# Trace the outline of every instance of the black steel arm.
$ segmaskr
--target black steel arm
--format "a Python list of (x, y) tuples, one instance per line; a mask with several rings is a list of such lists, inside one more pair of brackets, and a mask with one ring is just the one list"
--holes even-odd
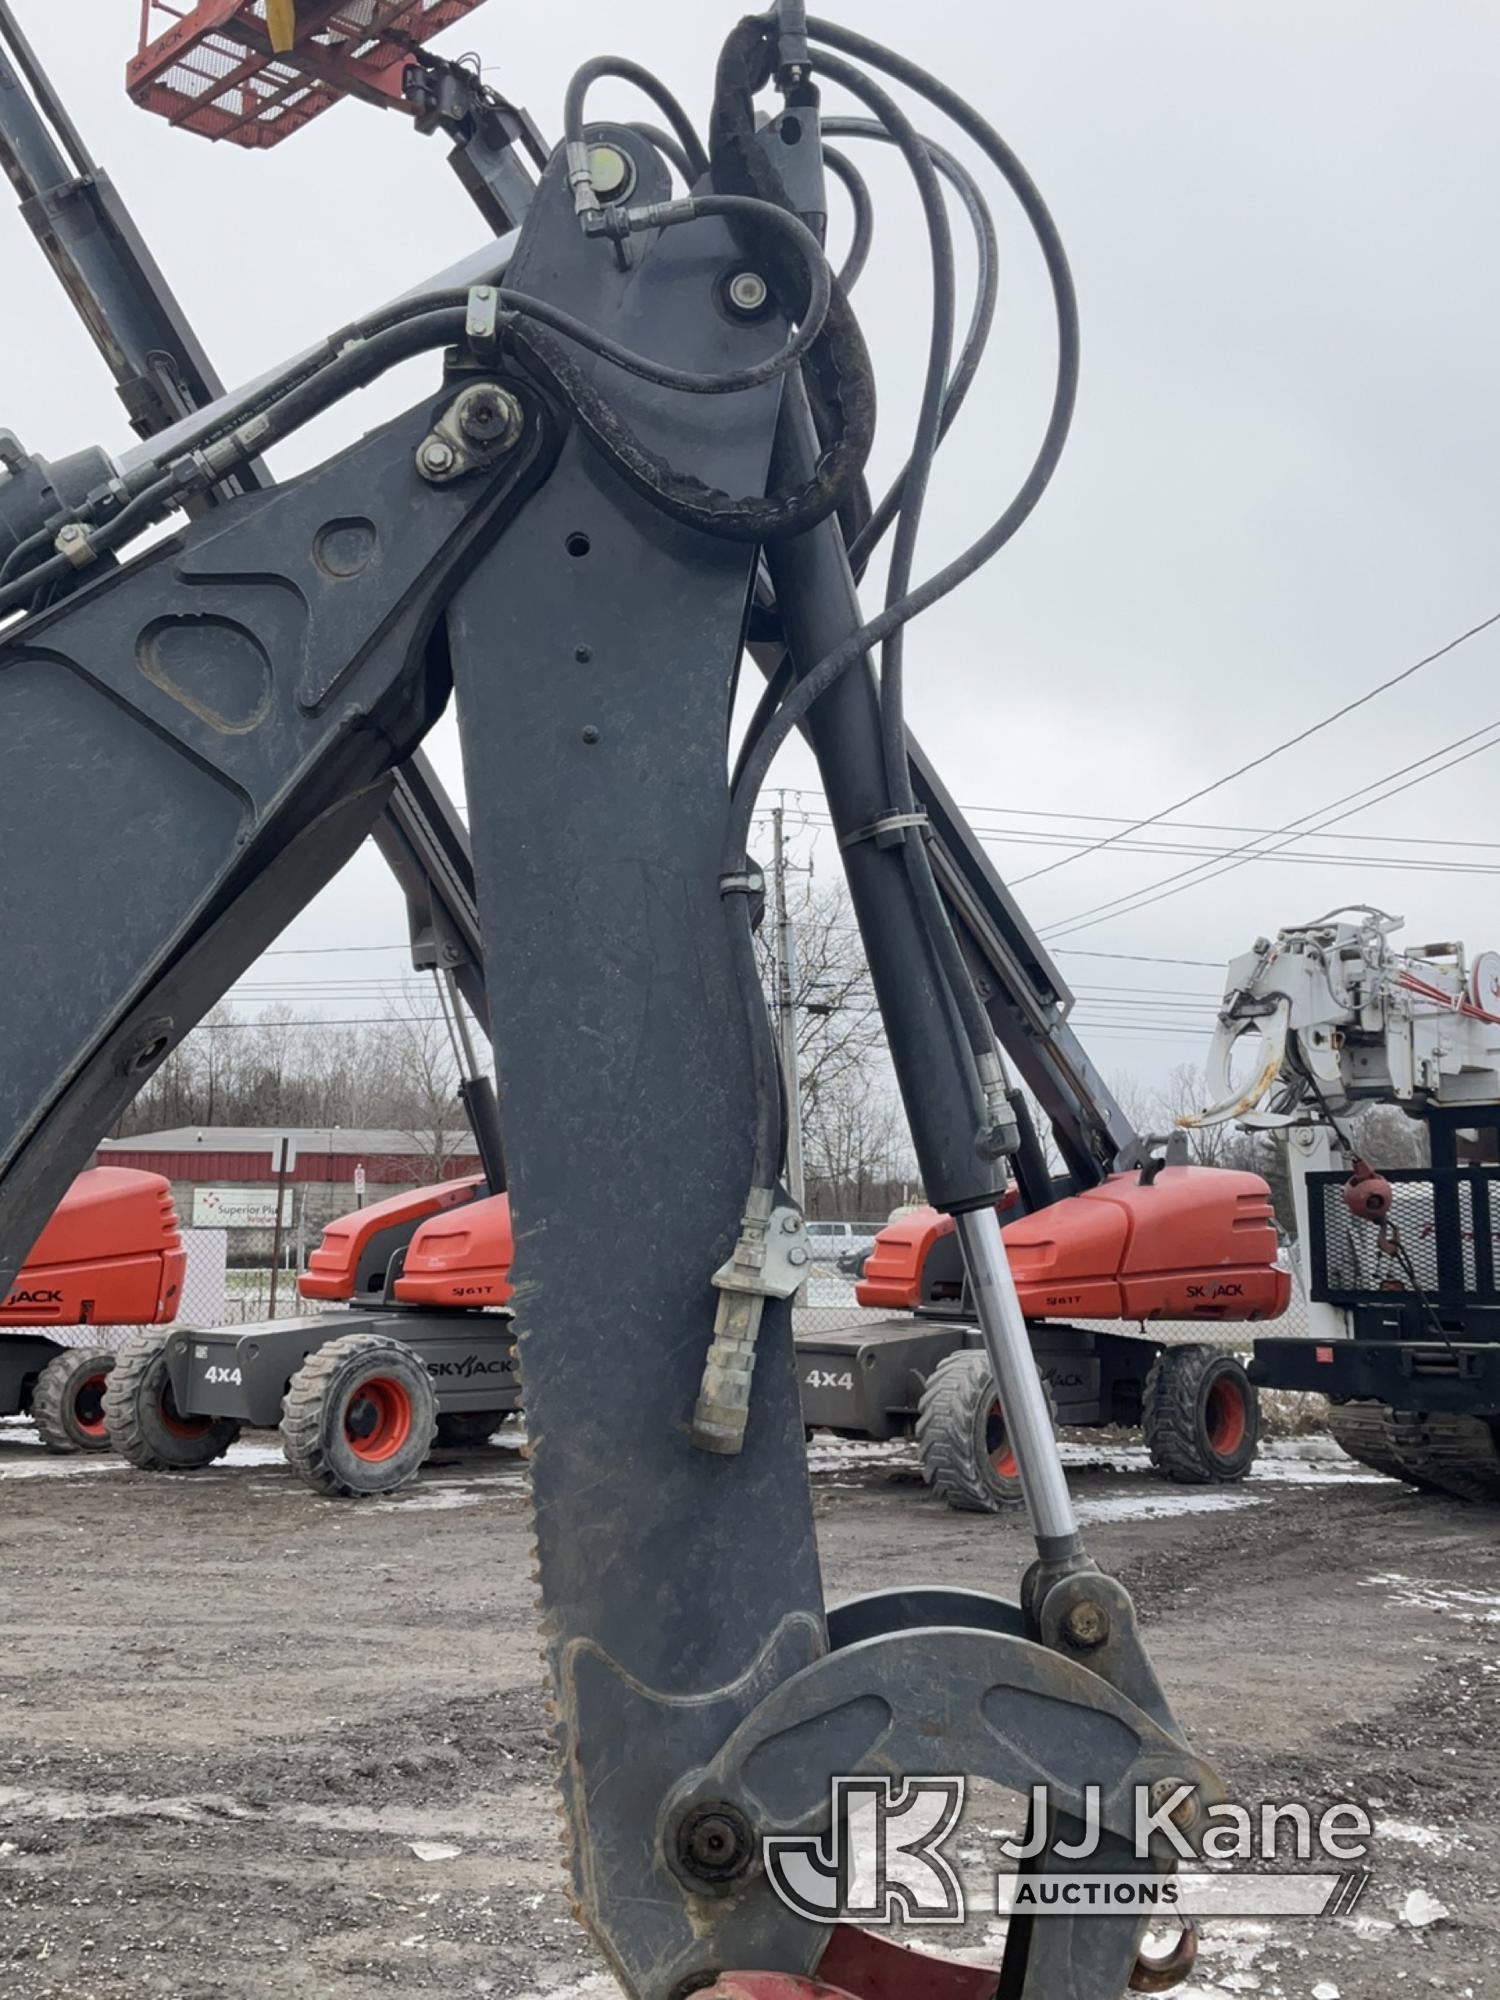
[[(0, 155), (23, 198), (23, 212), (101, 348), (143, 438), (223, 394), (222, 385), (113, 188), (93, 164), (4, 0), (0, 0), (0, 43), (10, 42), (15, 67), (7, 72), (0, 52)], [(1138, 1138), (1068, 1023), (1072, 997), (1052, 961), (915, 740), (911, 742), (912, 787), (931, 821), (932, 863), (977, 977), (998, 1041), (1047, 1116), (1070, 1178), (1078, 1187), (1097, 1183)], [(425, 762), (397, 778), (389, 810), (371, 832), (407, 898), (417, 966), (444, 964), (456, 971), (466, 1004), (484, 1022), (483, 968), (466, 835), (435, 774)], [(421, 108), (420, 127), (451, 132), (463, 181), (497, 231), (521, 220), (532, 186), (517, 157), (518, 145), (535, 161), (541, 150), (533, 123), (487, 89), (472, 71), (425, 53), (409, 74), (408, 94)], [(71, 155), (71, 166), (48, 129), (50, 123)], [(1028, 1202), (1036, 1203), (1044, 1189), (1025, 1186)]]
[(0, 165), (16, 191), (23, 216), (113, 374), (133, 429), (144, 439), (223, 393), (221, 382), (108, 176), (94, 163), (5, 1), (0, 0)]
[[(1133, 1794), (1181, 1777), (1206, 1800), (1216, 1781), (1175, 1735), (1119, 1586), (1096, 1576), (1081, 1551), (993, 1207), (1001, 1176), (975, 1135), (972, 1049), (898, 845), (876, 827), (890, 796), (858, 602), (801, 379), (774, 373), (787, 318), (725, 309), (747, 245), (724, 213), (662, 216), (670, 179), (656, 147), (627, 127), (590, 130), (627, 158), (650, 227), (611, 240), (578, 227), (567, 153), (552, 160), (523, 226), (508, 285), (571, 317), (576, 362), (459, 307), (439, 393), (302, 479), (228, 504), (7, 632), (0, 646), (0, 928), (11, 949), (0, 1013), (0, 1288), (98, 1138), (141, 1082), (389, 810), (431, 827), (432, 800), (398, 776), (453, 691), (470, 803), (471, 883), (456, 822), (440, 831), (445, 917), (430, 946), (482, 952), (488, 1031), (506, 1072), (518, 1310), (542, 1599), (576, 1906), (628, 1994), (682, 2000), (739, 1966), (810, 1972), (828, 1928), (774, 1893), (761, 1843), (775, 1832), (818, 1830), (836, 1774), (957, 1767), (1009, 1782), (1030, 1771), (1056, 1781), (1048, 1865), (1064, 1871), (1084, 1785), (1103, 1783), (1113, 1861)], [(796, 521), (765, 549), (797, 680), (844, 647), (855, 664), (809, 714), (913, 1135), (932, 1191), (954, 1211), (1043, 1557), (1022, 1607), (991, 1600), (924, 1626), (901, 1601), (867, 1605), (857, 1643), (831, 1651), (811, 1513), (789, 1303), (807, 1256), (800, 1220), (767, 1175), (763, 1006), (742, 972), (755, 872), (723, 866), (733, 815), (722, 751), (760, 550), (687, 494)], [(1131, 1916), (1014, 1927), (999, 1980), (1008, 2000), (1114, 2000), (1132, 1971), (1142, 1926)], [(949, 888), (976, 947), (1048, 971), (954, 817)], [(699, 1430), (706, 1355), (742, 1375), (749, 1420), (731, 1450)], [(594, 333), (670, 369), (616, 367)], [(930, 774), (920, 794), (935, 822), (954, 811)], [(684, 395), (681, 381), (751, 383), (735, 393)]]
[[(0, 162), (20, 198), (21, 213), (106, 360), (137, 435), (148, 441), (224, 397), (224, 386), (114, 186), (96, 165), (6, 0), (0, 0)], [(375, 820), (370, 835), (390, 867), (406, 899), (415, 965), (452, 972), (470, 1012), (487, 1028), (482, 951), (466, 832), (437, 775), (421, 752), (393, 776), (388, 807)], [(463, 94), (462, 113), (448, 104), (440, 121), (456, 132), (455, 165), (498, 234), (517, 225), (535, 185), (515, 154), (520, 141), (536, 165), (546, 160), (533, 124), (489, 92), (471, 73), (424, 54), (417, 75), (448, 75)], [(263, 468), (252, 462), (237, 469), (225, 491), (250, 492), (271, 484)], [(488, 1151), (498, 1157), (498, 1144), (491, 1134)]]

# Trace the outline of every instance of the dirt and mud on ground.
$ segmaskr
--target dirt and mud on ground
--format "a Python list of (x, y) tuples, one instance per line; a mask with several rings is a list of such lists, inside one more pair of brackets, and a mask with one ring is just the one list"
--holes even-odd
[[(105, 1460), (46, 1460), (24, 1426), (0, 1426), (4, 1633), (0, 1654), (0, 1994), (7, 2000), (383, 2000), (390, 1995), (607, 1997), (615, 1992), (565, 1908), (535, 1628), (524, 1466), (514, 1443), (441, 1457), (405, 1496), (356, 1506), (317, 1500), (290, 1477), (271, 1438), (241, 1444), (225, 1467), (183, 1482), (142, 1477)], [(1289, 2000), (1381, 2000), (1433, 1992), (1463, 2000), (1500, 1997), (1500, 1515), (1416, 1495), (1338, 1460), (1322, 1440), (1279, 1444), (1242, 1490), (1175, 1491), (1156, 1480), (1138, 1447), (1070, 1446), (1075, 1487), (1095, 1552), (1134, 1592), (1157, 1666), (1189, 1734), (1243, 1799), (1367, 1800), (1379, 1827), (1371, 1885), (1351, 1921), (1242, 1920), (1210, 1929), (1183, 2000), (1235, 1994)], [(1027, 1552), (1020, 1521), (955, 1516), (930, 1502), (901, 1450), (817, 1444), (812, 1453), (817, 1522), (832, 1597), (913, 1579), (1010, 1589)], [(989, 1823), (966, 1824), (961, 1859), (982, 1869)]]

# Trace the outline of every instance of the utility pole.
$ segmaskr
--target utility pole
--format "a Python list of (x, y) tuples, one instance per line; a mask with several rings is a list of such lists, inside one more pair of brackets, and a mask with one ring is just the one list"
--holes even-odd
[(796, 961), (793, 925), (787, 907), (783, 820), (785, 810), (780, 804), (773, 809), (773, 884), (776, 926), (776, 1014), (779, 1046), (785, 1078), (788, 1125), (787, 1160), (789, 1189), (794, 1201), (804, 1210), (806, 1200), (795, 1004)]

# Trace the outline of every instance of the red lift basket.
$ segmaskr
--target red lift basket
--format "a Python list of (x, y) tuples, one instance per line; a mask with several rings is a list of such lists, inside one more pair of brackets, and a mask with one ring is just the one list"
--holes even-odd
[(142, 0), (139, 51), (127, 68), (127, 92), (142, 108), (190, 131), (254, 149), (278, 144), (342, 97), (353, 96), (381, 106), (402, 108), (402, 76), (412, 49), (473, 11), (483, 0), (295, 0), (295, 45), (284, 54), (273, 50), (265, 0)]

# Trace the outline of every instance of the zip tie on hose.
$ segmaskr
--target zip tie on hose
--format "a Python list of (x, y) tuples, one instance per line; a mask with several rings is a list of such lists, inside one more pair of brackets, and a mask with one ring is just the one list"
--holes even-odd
[(740, 894), (750, 896), (763, 894), (765, 887), (765, 877), (758, 869), (752, 868), (741, 872), (720, 875), (719, 886), (721, 895)]
[(868, 840), (874, 840), (879, 846), (897, 845), (897, 837), (909, 829), (925, 832), (930, 826), (930, 819), (926, 811), (916, 810), (909, 812), (887, 812), (863, 827), (842, 837), (839, 842), (840, 849), (844, 850)]

